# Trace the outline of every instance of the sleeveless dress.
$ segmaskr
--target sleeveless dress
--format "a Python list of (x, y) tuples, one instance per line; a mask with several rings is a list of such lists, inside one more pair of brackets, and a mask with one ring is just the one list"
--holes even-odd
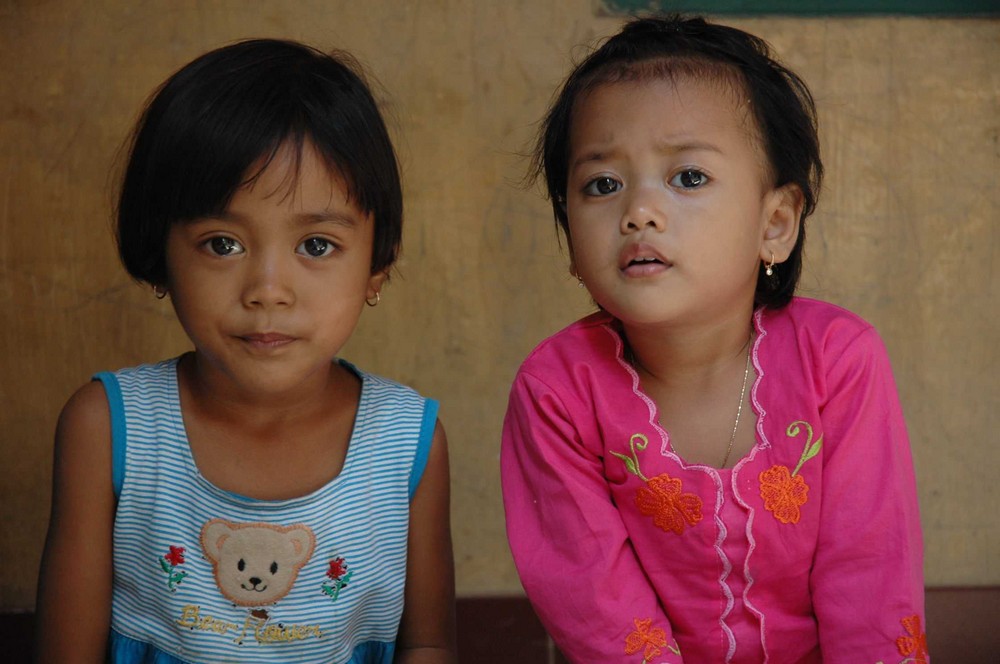
[(176, 359), (95, 376), (105, 387), (111, 411), (114, 486), (118, 501), (114, 529), (114, 570), (110, 662), (170, 664), (212, 662), (391, 663), (403, 605), (410, 501), (425, 467), (436, 422), (438, 404), (397, 383), (365, 373), (341, 361), (363, 381), (354, 428), (341, 473), (312, 494), (285, 500), (256, 500), (219, 489), (198, 473), (181, 419)]

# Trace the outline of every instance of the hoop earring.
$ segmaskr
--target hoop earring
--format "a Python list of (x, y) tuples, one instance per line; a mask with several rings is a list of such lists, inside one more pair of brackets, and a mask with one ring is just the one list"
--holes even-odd
[(376, 307), (380, 302), (380, 292), (376, 290), (374, 300), (373, 302), (370, 298), (365, 298), (365, 303), (370, 307)]
[(163, 299), (168, 295), (168, 290), (157, 285), (154, 285), (152, 288), (154, 296), (159, 300)]
[(773, 276), (774, 272), (773, 268), (775, 264), (773, 250), (771, 253), (771, 258), (769, 262), (765, 266), (765, 274), (769, 277)]

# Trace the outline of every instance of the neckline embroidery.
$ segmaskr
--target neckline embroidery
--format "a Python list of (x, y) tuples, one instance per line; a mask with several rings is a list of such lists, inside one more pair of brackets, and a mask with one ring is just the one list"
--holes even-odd
[[(717, 485), (722, 478), (730, 478), (734, 488), (736, 483), (735, 478), (741, 468), (746, 464), (755, 459), (760, 450), (765, 450), (771, 447), (764, 430), (764, 424), (767, 414), (757, 396), (766, 374), (761, 364), (760, 353), (765, 338), (768, 334), (763, 322), (764, 308), (757, 308), (752, 317), (755, 337), (750, 350), (751, 360), (756, 376), (750, 389), (751, 409), (756, 417), (755, 436), (755, 443), (747, 453), (742, 456), (732, 468), (716, 468), (708, 464), (690, 463), (678, 454), (672, 446), (668, 429), (661, 423), (658, 408), (655, 403), (642, 389), (639, 376), (635, 369), (625, 358), (625, 346), (617, 321), (610, 316), (599, 325), (612, 337), (615, 348), (615, 360), (631, 379), (631, 393), (647, 406), (648, 413), (648, 422), (661, 439), (661, 455), (672, 459), (686, 470), (697, 470), (708, 473), (717, 478)], [(738, 503), (743, 503), (737, 495)]]

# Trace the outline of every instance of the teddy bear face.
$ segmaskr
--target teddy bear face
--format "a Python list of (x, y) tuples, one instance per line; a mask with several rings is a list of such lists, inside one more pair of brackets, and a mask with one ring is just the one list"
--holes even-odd
[(281, 526), (259, 523), (235, 523), (215, 518), (203, 526), (201, 534), (202, 547), (207, 558), (212, 562), (217, 586), (225, 597), (237, 605), (258, 607), (275, 603), (290, 591), (302, 566), (310, 559), (315, 545), (315, 535), (305, 525)]

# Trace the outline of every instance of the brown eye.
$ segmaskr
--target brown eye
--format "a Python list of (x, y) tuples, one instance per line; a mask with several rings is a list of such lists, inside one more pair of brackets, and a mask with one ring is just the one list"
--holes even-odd
[(616, 192), (621, 189), (622, 184), (613, 178), (607, 176), (603, 176), (594, 179), (587, 183), (584, 189), (584, 193), (593, 196), (605, 196)]
[(313, 237), (307, 239), (301, 243), (297, 249), (297, 253), (311, 257), (321, 257), (329, 255), (336, 249), (335, 245), (329, 240), (319, 237)]
[(708, 177), (702, 172), (694, 169), (690, 169), (681, 172), (672, 178), (671, 183), (674, 186), (678, 186), (685, 189), (692, 189), (701, 187), (708, 182)]
[(232, 238), (222, 236), (211, 238), (207, 243), (210, 250), (215, 254), (221, 256), (227, 256), (242, 252), (243, 248), (237, 241)]

